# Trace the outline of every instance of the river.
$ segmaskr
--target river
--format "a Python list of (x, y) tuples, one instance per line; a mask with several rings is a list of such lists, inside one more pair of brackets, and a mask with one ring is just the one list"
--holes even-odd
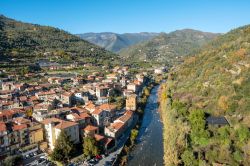
[(158, 105), (157, 103), (158, 95), (157, 93), (159, 86), (155, 86), (152, 90), (147, 102), (141, 127), (139, 131), (138, 138), (138, 142), (133, 150), (130, 154), (129, 159), (128, 166), (162, 166), (163, 164), (163, 151), (162, 124), (160, 120), (160, 116), (158, 110)]

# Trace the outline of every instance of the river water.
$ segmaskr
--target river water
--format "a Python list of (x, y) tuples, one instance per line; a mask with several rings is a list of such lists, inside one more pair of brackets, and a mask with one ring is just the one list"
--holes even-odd
[(128, 165), (129, 166), (162, 166), (163, 164), (163, 151), (162, 124), (160, 120), (160, 116), (158, 112), (158, 106), (157, 102), (158, 96), (157, 91), (159, 87), (160, 86), (155, 86), (152, 90), (147, 102), (145, 109), (143, 120), (138, 136), (138, 142), (135, 147), (133, 151), (130, 154)]

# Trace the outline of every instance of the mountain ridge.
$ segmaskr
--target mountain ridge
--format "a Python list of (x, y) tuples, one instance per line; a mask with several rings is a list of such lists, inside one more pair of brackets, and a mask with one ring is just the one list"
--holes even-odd
[(182, 57), (186, 56), (190, 54), (193, 54), (200, 49), (203, 45), (207, 43), (221, 34), (218, 34), (190, 29), (181, 29), (183, 30), (178, 30), (168, 33), (161, 33), (157, 36), (147, 41), (133, 45), (127, 48), (121, 50), (119, 53), (121, 56), (123, 58), (131, 60), (131, 59), (139, 61), (152, 61), (152, 60), (160, 62), (165, 62), (172, 65), (176, 61), (180, 61)]
[(117, 52), (121, 50), (121, 49), (140, 42), (148, 40), (158, 35), (158, 33), (150, 32), (129, 33), (122, 33), (122, 34), (110, 32), (102, 32), (98, 33), (90, 32), (89, 33), (79, 34), (75, 34), (78, 36), (92, 43), (100, 46), (110, 51)]
[[(91, 59), (95, 61), (99, 59), (107, 58), (111, 58), (118, 57), (113, 53), (109, 52), (102, 48), (86, 41), (61, 29), (48, 26), (44, 26), (36, 24), (26, 23), (9, 18), (2, 15), (0, 17), (0, 36), (1, 40), (0, 47), (0, 52), (3, 59), (7, 60), (11, 58), (14, 58), (25, 61), (33, 61), (40, 58), (48, 58), (54, 60), (69, 60), (67, 61), (85, 58)], [(47, 57), (43, 54), (47, 52), (51, 53)]]

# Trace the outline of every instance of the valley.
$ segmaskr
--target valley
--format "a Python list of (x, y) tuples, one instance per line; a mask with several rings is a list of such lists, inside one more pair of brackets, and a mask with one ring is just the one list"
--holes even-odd
[[(250, 28), (247, 8), (250, 4), (246, 2), (220, 1), (199, 2), (178, 0), (170, 2), (166, 1), (135, 1), (117, 2), (93, 0), (87, 1), (74, 0), (74, 2), (56, 0), (52, 2), (39, 0), (26, 2), (16, 2), (10, 5), (6, 2), (0, 1), (0, 36), (0, 166), (7, 166), (156, 166), (250, 166)], [(29, 4), (35, 4), (33, 9)]]

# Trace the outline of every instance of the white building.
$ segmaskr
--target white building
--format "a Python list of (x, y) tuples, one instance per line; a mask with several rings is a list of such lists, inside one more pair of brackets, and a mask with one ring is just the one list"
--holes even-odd
[(56, 142), (57, 139), (62, 131), (63, 131), (69, 136), (71, 141), (74, 143), (79, 143), (79, 127), (77, 123), (63, 120), (55, 118), (50, 118), (42, 121), (42, 122), (44, 125), (46, 138), (49, 146), (51, 150), (53, 150), (55, 146)]

